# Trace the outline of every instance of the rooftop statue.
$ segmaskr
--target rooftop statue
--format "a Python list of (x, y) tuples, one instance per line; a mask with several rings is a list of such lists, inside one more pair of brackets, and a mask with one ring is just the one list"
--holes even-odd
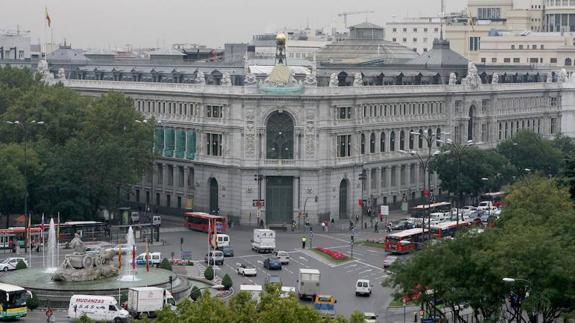
[(232, 82), (231, 77), (229, 72), (224, 72), (222, 77), (221, 84), (223, 86), (232, 86)]
[(450, 73), (449, 81), (449, 85), (456, 85), (457, 83), (457, 78), (456, 74), (452, 72), (453, 73)]
[(330, 76), (329, 87), (337, 87), (339, 86), (339, 82), (338, 77), (336, 73), (332, 73)]
[(492, 77), (492, 82), (490, 83), (494, 84), (498, 84), (499, 82), (499, 75), (498, 73), (494, 73)]
[(362, 74), (358, 72), (359, 73), (355, 73), (354, 78), (353, 86), (355, 87), (359, 87), (363, 86), (363, 76)]
[(199, 71), (198, 71), (196, 75), (195, 82), (196, 84), (205, 85), (206, 83), (205, 76), (203, 72)]

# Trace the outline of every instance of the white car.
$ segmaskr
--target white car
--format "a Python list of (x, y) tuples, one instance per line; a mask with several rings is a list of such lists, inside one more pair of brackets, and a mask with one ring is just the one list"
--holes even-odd
[(290, 260), (290, 258), (289, 254), (285, 251), (276, 251), (274, 254), (280, 261), (282, 265), (286, 265), (289, 264)]
[(370, 296), (372, 291), (372, 285), (371, 285), (369, 280), (363, 279), (359, 279), (356, 283), (356, 287), (355, 292), (356, 296), (362, 295), (366, 295)]
[(397, 261), (397, 256), (388, 256), (384, 259), (383, 264), (383, 268), (387, 268), (391, 266), (391, 265)]
[(249, 265), (244, 264), (240, 263), (237, 263), (237, 273), (238, 275), (247, 276), (255, 276), (257, 275), (257, 271), (256, 268)]
[(364, 322), (367, 323), (377, 323), (377, 314), (370, 312), (365, 312), (364, 315)]
[(477, 207), (477, 210), (486, 210), (493, 209), (494, 207), (491, 201), (481, 201)]
[(16, 270), (16, 267), (19, 261), (23, 261), (26, 265), (28, 268), (28, 264), (25, 258), (21, 257), (10, 257), (0, 262), (0, 271), (3, 271)]
[(477, 211), (477, 208), (473, 206), (465, 206), (461, 208), (461, 209), (465, 215), (469, 215)]

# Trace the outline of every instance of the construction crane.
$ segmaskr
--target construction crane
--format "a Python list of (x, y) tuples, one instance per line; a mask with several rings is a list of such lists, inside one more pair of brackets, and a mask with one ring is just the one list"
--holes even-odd
[(347, 22), (347, 17), (351, 15), (364, 14), (374, 13), (374, 11), (370, 10), (366, 10), (362, 11), (350, 11), (339, 13), (338, 16), (344, 18), (344, 23), (346, 29), (348, 27)]

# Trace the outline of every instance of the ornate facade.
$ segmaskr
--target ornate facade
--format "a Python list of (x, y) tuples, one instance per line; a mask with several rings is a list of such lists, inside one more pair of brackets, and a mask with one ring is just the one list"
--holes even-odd
[[(575, 86), (572, 81), (495, 84), (482, 84), (475, 72), (474, 79), (462, 84), (324, 87), (307, 86), (297, 93), (266, 93), (257, 86), (230, 86), (85, 80), (61, 80), (65, 85), (88, 95), (96, 95), (111, 90), (120, 91), (133, 98), (135, 108), (146, 118), (158, 120), (155, 137), (155, 148), (163, 155), (155, 164), (153, 173), (146, 175), (129, 198), (135, 202), (164, 208), (181, 209), (185, 207), (233, 216), (243, 223), (256, 223), (257, 211), (254, 201), (261, 199), (265, 201), (261, 217), (269, 224), (288, 224), (306, 209), (312, 222), (329, 218), (351, 218), (360, 211), (357, 201), (363, 196), (372, 207), (420, 198), (425, 176), (416, 159), (399, 151), (427, 152), (427, 143), (412, 133), (433, 133), (460, 143), (472, 140), (484, 148), (492, 147), (520, 130), (528, 129), (549, 138), (562, 132), (573, 135), (575, 108)], [(431, 176), (431, 189), (436, 194), (441, 194), (437, 177)], [(363, 169), (367, 177), (362, 186), (358, 176)]]

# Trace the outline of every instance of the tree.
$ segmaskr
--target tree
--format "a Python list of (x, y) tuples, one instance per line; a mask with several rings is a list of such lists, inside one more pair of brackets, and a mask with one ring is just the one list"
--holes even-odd
[[(431, 169), (437, 172), (441, 181), (441, 189), (458, 194), (458, 198), (461, 202), (464, 195), (468, 195), (477, 196), (479, 193), (492, 190), (497, 190), (511, 181), (515, 173), (515, 169), (505, 157), (492, 150), (481, 150), (474, 147), (464, 146), (456, 144), (450, 144), (442, 146), (441, 154), (435, 156), (431, 164)], [(484, 178), (488, 178), (487, 182), (481, 179)]]
[(222, 280), (222, 285), (223, 285), (225, 290), (229, 290), (232, 286), (233, 284), (231, 277), (227, 274), (225, 274)]
[(190, 298), (194, 301), (196, 301), (201, 295), (201, 291), (197, 286), (193, 286), (193, 287), (190, 293)]
[(362, 312), (358, 311), (355, 311), (351, 314), (350, 319), (350, 323), (361, 323), (365, 322), (364, 316)]
[(214, 271), (212, 266), (209, 266), (205, 269), (204, 274), (205, 279), (210, 281), (214, 279)]
[(39, 304), (39, 300), (34, 292), (31, 292), (31, 293), (26, 301), (26, 303), (27, 307), (31, 310), (38, 308)]
[(502, 142), (497, 147), (497, 151), (511, 161), (514, 166), (523, 173), (528, 169), (532, 171), (539, 171), (546, 175), (557, 175), (562, 162), (562, 152), (552, 144), (552, 142), (543, 138), (538, 134), (531, 131), (519, 131), (513, 137)]
[(27, 267), (26, 263), (24, 261), (20, 260), (19, 259), (15, 268), (17, 270), (26, 269)]

